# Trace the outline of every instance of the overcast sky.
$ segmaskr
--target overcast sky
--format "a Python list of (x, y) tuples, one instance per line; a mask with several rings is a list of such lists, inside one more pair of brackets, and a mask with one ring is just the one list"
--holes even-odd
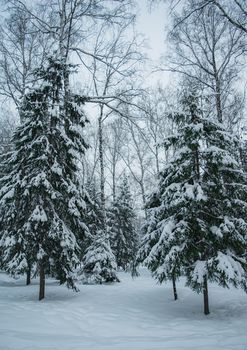
[[(166, 37), (165, 28), (167, 24), (167, 9), (164, 4), (160, 4), (152, 8), (151, 12), (146, 5), (146, 1), (144, 0), (138, 0), (139, 8), (137, 20), (137, 30), (143, 33), (147, 38), (150, 44), (150, 53), (153, 59), (158, 59), (163, 52), (164, 54), (165, 48), (165, 39)], [(141, 6), (141, 3), (145, 4), (144, 6)]]
[[(148, 46), (147, 53), (150, 58), (155, 61), (154, 63), (158, 64), (159, 59), (161, 55), (164, 55), (167, 51), (166, 39), (169, 14), (168, 7), (163, 3), (153, 6), (151, 10), (148, 8), (146, 0), (137, 0), (138, 6), (139, 7), (138, 12), (136, 27), (137, 27), (137, 31), (143, 33), (147, 40)], [(166, 85), (170, 79), (168, 73), (160, 73), (152, 74), (153, 75), (148, 74), (148, 83), (152, 85), (156, 84), (158, 80), (161, 81), (162, 85)]]

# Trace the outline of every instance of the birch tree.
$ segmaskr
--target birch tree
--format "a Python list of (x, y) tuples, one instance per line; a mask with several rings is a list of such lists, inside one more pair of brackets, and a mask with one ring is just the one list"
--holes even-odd
[(0, 27), (0, 94), (3, 99), (7, 99), (13, 102), (18, 110), (27, 89), (31, 87), (34, 83), (33, 70), (44, 63), (44, 54), (47, 49), (48, 43), (42, 40), (42, 38), (31, 21), (31, 15), (26, 12), (20, 11), (15, 7), (11, 6), (8, 10), (8, 14)]
[(234, 85), (243, 65), (242, 56), (245, 47), (245, 43), (243, 33), (236, 28), (231, 26), (227, 20), (220, 15), (218, 10), (213, 5), (204, 7), (190, 14), (189, 18), (185, 18), (188, 11), (193, 9), (196, 1), (190, 0), (179, 16), (175, 16), (174, 23), (174, 27), (170, 34), (170, 40), (175, 51), (169, 57), (168, 69), (186, 76), (195, 86), (200, 87), (204, 96), (205, 108), (210, 112), (210, 105), (214, 106), (212, 113), (216, 112), (217, 118), (219, 122), (227, 122), (227, 118), (231, 115), (231, 109), (236, 101), (236, 91)]

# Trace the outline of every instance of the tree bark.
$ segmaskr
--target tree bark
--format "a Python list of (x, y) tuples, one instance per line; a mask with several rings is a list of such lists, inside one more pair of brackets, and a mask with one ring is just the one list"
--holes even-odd
[(157, 177), (158, 179), (160, 174), (159, 161), (159, 148), (156, 143), (155, 150), (155, 157), (156, 167)]
[(112, 177), (112, 190), (113, 200), (115, 203), (116, 197), (116, 165), (114, 162), (113, 166)]
[(98, 121), (98, 125), (99, 131), (98, 129), (99, 135), (99, 150), (100, 170), (100, 189), (101, 203), (101, 207), (103, 219), (102, 226), (103, 224), (103, 230), (106, 231), (106, 217), (105, 198), (105, 183), (104, 164), (103, 144), (103, 124), (102, 126), (103, 120), (103, 105), (101, 105), (100, 108), (100, 115)]
[(26, 285), (30, 285), (31, 283), (31, 269), (29, 266), (26, 274)]
[(39, 300), (41, 300), (45, 298), (45, 272), (43, 262), (40, 263), (39, 271), (40, 277), (39, 294)]
[(177, 300), (178, 298), (176, 284), (176, 279), (174, 275), (172, 277), (173, 291), (174, 296), (174, 300)]
[(222, 123), (223, 121), (222, 105), (221, 100), (221, 94), (220, 83), (218, 77), (214, 78), (216, 79), (216, 92), (215, 96), (216, 102), (217, 118), (219, 123)]
[(215, 86), (215, 97), (217, 116), (218, 122), (221, 123), (223, 122), (222, 103), (221, 85), (220, 83), (219, 74), (219, 70), (217, 67), (217, 61), (215, 55), (215, 51), (216, 41), (215, 34), (214, 32), (213, 38), (213, 42), (212, 61), (214, 74)]
[(204, 276), (203, 288), (204, 304), (204, 314), (207, 315), (210, 313), (209, 310), (209, 306), (208, 291), (208, 287), (207, 278), (208, 277)]

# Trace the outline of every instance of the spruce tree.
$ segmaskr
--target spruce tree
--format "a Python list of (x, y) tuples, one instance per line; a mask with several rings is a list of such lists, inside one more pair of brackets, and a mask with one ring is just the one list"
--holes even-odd
[(136, 216), (133, 207), (133, 202), (129, 187), (128, 180), (125, 175), (119, 189), (119, 194), (113, 203), (109, 211), (109, 217), (108, 222), (110, 233), (110, 237), (111, 245), (113, 252), (115, 256), (118, 267), (124, 270), (128, 269), (132, 266), (135, 259), (138, 248), (139, 241), (137, 232), (136, 227)]
[(241, 169), (237, 160), (239, 146), (237, 138), (225, 130), (224, 126), (208, 118), (204, 118), (198, 107), (198, 99), (194, 93), (183, 99), (183, 112), (173, 115), (177, 123), (178, 132), (165, 140), (165, 147), (175, 149), (175, 155), (167, 165), (161, 174), (157, 191), (150, 202), (149, 211), (150, 222), (147, 223), (147, 232), (144, 238), (139, 252), (137, 262), (143, 262), (148, 266), (155, 277), (161, 282), (168, 279), (175, 279), (184, 273), (189, 286), (198, 292), (203, 292), (204, 300), (204, 313), (209, 314), (208, 291), (208, 280), (226, 287), (232, 284), (236, 287), (242, 287), (246, 290), (247, 283), (246, 276), (247, 267), (245, 258), (246, 248), (246, 234), (247, 224), (246, 219), (247, 199), (246, 175)]
[[(99, 187), (95, 179), (90, 183), (86, 183), (85, 186), (87, 192), (90, 199), (90, 203), (88, 204), (87, 209), (86, 223), (90, 231), (90, 241), (92, 241), (92, 236), (95, 236), (98, 230), (102, 230), (103, 215), (100, 204), (100, 192)], [(89, 241), (86, 247), (87, 249), (91, 243)]]
[(82, 159), (86, 148), (83, 136), (83, 129), (86, 119), (82, 109), (84, 102), (84, 97), (72, 94), (65, 85), (72, 67), (57, 59), (49, 58), (47, 66), (36, 71), (37, 86), (25, 96), (22, 107), (23, 124), (16, 131), (13, 138), (14, 150), (6, 160), (3, 166), (4, 175), (0, 180), (0, 196), (1, 216), (0, 220), (1, 236), (1, 247), (3, 251), (2, 263), (6, 271), (14, 275), (25, 272), (36, 263), (40, 277), (40, 287), (39, 300), (43, 299), (45, 295), (45, 274), (49, 272), (69, 287), (76, 288), (73, 276), (73, 270), (79, 262), (78, 255), (80, 251), (78, 240), (89, 234), (84, 218), (88, 200), (87, 196), (83, 189), (78, 176), (78, 161)]
[(109, 235), (104, 223), (105, 223), (104, 215), (101, 206), (99, 195), (98, 195), (96, 183), (94, 181), (88, 188), (91, 201), (88, 207), (87, 224), (91, 233), (90, 240), (88, 240), (88, 245), (82, 259), (82, 268), (80, 272), (80, 278), (83, 284), (99, 284), (111, 282), (119, 282), (116, 272), (117, 266), (114, 254), (113, 255), (109, 240)]
[(120, 282), (116, 274), (116, 270), (117, 266), (116, 262), (115, 257), (112, 252), (108, 239), (106, 239), (105, 234), (103, 230), (98, 229), (93, 237), (90, 245), (86, 251), (82, 263), (83, 263), (82, 276), (82, 282), (86, 284), (99, 284), (111, 282)]

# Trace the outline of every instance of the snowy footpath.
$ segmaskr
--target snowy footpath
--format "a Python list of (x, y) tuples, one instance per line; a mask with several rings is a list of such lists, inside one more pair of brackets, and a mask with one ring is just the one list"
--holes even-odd
[(46, 298), (43, 302), (37, 301), (38, 291), (38, 285), (36, 280), (31, 286), (26, 287), (23, 280), (14, 280), (0, 272), (0, 350), (172, 350), (247, 350), (247, 296), (244, 292), (232, 289), (226, 290), (211, 284), (209, 290), (211, 313), (208, 317), (202, 314), (202, 296), (194, 293), (184, 286), (183, 279), (178, 284), (179, 300), (175, 302), (172, 298), (172, 292), (170, 284), (160, 286), (152, 279), (147, 271), (143, 270), (141, 276), (133, 280), (128, 274), (120, 273), (121, 283), (112, 285), (86, 286), (81, 286), (78, 294), (58, 285), (56, 281), (51, 280), (47, 281)]

